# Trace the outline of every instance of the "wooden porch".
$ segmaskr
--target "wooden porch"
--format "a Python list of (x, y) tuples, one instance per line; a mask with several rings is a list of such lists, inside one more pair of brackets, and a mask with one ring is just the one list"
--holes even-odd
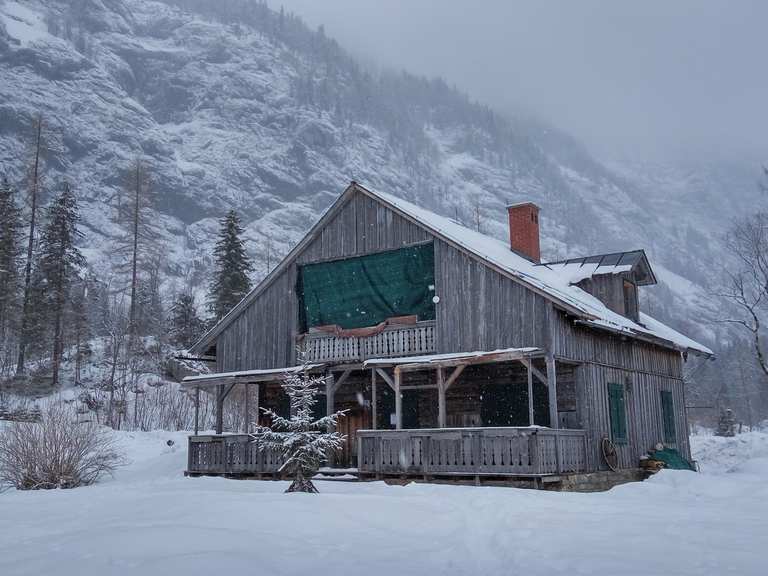
[[(358, 467), (357, 474), (361, 477), (403, 476), (420, 477), (480, 476), (533, 477), (586, 472), (586, 432), (581, 430), (559, 430), (531, 427), (505, 428), (423, 429), (411, 430), (361, 430), (357, 432)], [(247, 434), (189, 436), (187, 473), (192, 475), (275, 476), (282, 462), (277, 454), (257, 449)]]
[[(349, 468), (366, 477), (399, 476), (404, 477), (475, 476), (538, 477), (589, 471), (586, 432), (561, 426), (558, 410), (556, 361), (544, 351), (535, 347), (500, 350), (370, 359), (362, 364), (345, 364), (328, 367), (318, 363), (303, 368), (324, 375), (325, 413), (341, 408), (350, 410), (338, 425), (349, 440), (343, 454), (330, 455), (329, 462)], [(217, 434), (190, 437), (188, 473), (256, 476), (276, 474), (281, 463), (275, 455), (258, 452), (246, 433), (222, 434), (221, 416), (224, 400), (236, 385), (242, 385), (245, 426), (231, 432), (248, 432), (262, 402), (273, 407), (281, 379), (303, 367), (208, 375), (184, 379), (184, 384), (198, 392), (205, 388), (217, 395)], [(484, 414), (483, 396), (496, 408), (492, 388), (517, 391), (499, 413)], [(544, 394), (535, 408), (535, 386)], [(456, 416), (466, 416), (468, 406), (472, 417), (459, 422)], [(249, 389), (255, 390), (255, 402), (249, 402)], [(413, 417), (415, 407), (420, 416)]]
[(473, 428), (416, 430), (358, 431), (358, 467), (360, 475), (453, 476), (540, 476), (586, 472), (586, 431), (576, 430), (519, 427), (514, 428)]

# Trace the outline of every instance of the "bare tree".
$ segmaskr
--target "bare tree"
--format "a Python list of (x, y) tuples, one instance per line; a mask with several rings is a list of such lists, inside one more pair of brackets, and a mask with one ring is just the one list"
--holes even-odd
[(116, 267), (123, 273), (127, 273), (129, 280), (127, 286), (130, 294), (129, 309), (129, 348), (132, 347), (138, 334), (138, 324), (139, 286), (142, 270), (151, 264), (155, 265), (159, 259), (160, 249), (158, 242), (160, 235), (154, 220), (154, 196), (151, 190), (149, 174), (143, 162), (137, 158), (131, 167), (127, 184), (123, 195), (118, 197), (117, 212), (117, 222), (124, 230), (118, 241), (116, 255), (119, 261)]
[(726, 269), (724, 286), (719, 295), (724, 297), (734, 305), (735, 313), (721, 321), (734, 324), (743, 328), (750, 336), (753, 351), (762, 373), (768, 380), (768, 361), (763, 341), (764, 322), (768, 311), (768, 212), (760, 211), (735, 223), (726, 237), (726, 245), (736, 262), (732, 269)]
[(35, 241), (37, 211), (40, 183), (41, 156), (43, 144), (42, 136), (43, 128), (43, 117), (39, 115), (35, 122), (35, 129), (33, 161), (31, 167), (29, 177), (29, 199), (30, 207), (29, 230), (24, 277), (23, 299), (17, 362), (16, 370), (17, 376), (25, 373), (25, 354), (29, 330), (30, 316), (32, 267)]

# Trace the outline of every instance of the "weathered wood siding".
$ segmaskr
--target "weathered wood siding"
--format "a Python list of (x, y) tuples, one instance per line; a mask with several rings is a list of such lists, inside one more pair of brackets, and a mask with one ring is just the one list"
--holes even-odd
[(394, 249), (430, 240), (431, 236), (425, 230), (400, 216), (385, 206), (360, 193), (356, 193), (283, 272), (274, 278), (264, 290), (217, 339), (217, 371), (277, 368), (293, 364), (295, 359), (294, 341), (298, 325), (298, 301), (295, 293), (297, 265)]
[(577, 369), (576, 390), (578, 401), (578, 412), (582, 427), (587, 430), (590, 449), (589, 456), (593, 465), (605, 469), (600, 452), (600, 440), (610, 434), (608, 387), (611, 382), (625, 384), (625, 393), (628, 442), (617, 446), (620, 467), (636, 467), (640, 457), (664, 438), (660, 394), (662, 390), (671, 390), (676, 417), (676, 446), (684, 456), (690, 457), (690, 451), (682, 374), (682, 358), (680, 353), (660, 346), (576, 325), (563, 314), (558, 313), (553, 328), (556, 357), (580, 363)]
[(681, 355), (672, 350), (577, 325), (565, 313), (554, 310), (544, 297), (467, 255), (376, 201), (358, 191), (327, 224), (217, 339), (217, 371), (288, 367), (295, 362), (295, 339), (298, 326), (298, 301), (295, 292), (297, 265), (382, 251), (433, 240), (435, 249), (435, 288), (440, 300), (436, 308), (436, 352), (441, 353), (530, 346), (552, 349), (559, 360), (579, 363), (576, 376), (577, 415), (581, 425), (588, 433), (590, 466), (601, 465), (600, 439), (609, 433), (607, 387), (610, 382), (630, 382), (630, 390), (626, 393), (629, 442), (619, 448), (621, 466), (635, 466), (639, 457), (663, 438), (660, 393), (664, 388), (673, 392), (679, 450), (688, 457), (690, 453), (684, 407)]
[(548, 346), (547, 302), (544, 297), (530, 290), (521, 284), (499, 273), (443, 241), (435, 240), (435, 268), (436, 294), (441, 298), (437, 306), (437, 351), (441, 353), (533, 346), (544, 347)]
[(671, 391), (673, 395), (673, 405), (675, 413), (676, 447), (685, 458), (690, 458), (690, 451), (685, 406), (683, 382), (677, 379), (655, 374), (627, 370), (590, 363), (584, 363), (577, 368), (577, 392), (582, 427), (586, 430), (588, 435), (589, 457), (592, 467), (606, 469), (600, 450), (602, 437), (610, 437), (611, 426), (609, 412), (608, 387), (610, 383), (624, 384), (627, 430), (627, 442), (616, 446), (619, 457), (619, 466), (623, 468), (637, 467), (639, 459), (657, 444), (664, 441), (661, 401), (661, 390)]

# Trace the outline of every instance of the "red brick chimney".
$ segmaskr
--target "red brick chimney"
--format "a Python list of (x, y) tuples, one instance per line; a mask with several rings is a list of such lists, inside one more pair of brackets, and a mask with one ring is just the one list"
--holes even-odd
[(540, 263), (541, 256), (540, 251), (539, 218), (538, 220), (539, 207), (531, 201), (507, 206), (509, 221), (510, 245), (512, 250), (524, 257), (536, 263)]

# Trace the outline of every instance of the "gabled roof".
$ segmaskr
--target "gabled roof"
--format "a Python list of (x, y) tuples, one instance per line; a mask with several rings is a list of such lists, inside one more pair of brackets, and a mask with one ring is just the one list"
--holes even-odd
[(584, 323), (596, 328), (609, 330), (632, 337), (654, 341), (685, 351), (690, 350), (710, 356), (713, 351), (653, 319), (652, 325), (641, 325), (611, 310), (598, 299), (573, 284), (567, 276), (550, 267), (535, 264), (512, 251), (506, 243), (465, 227), (451, 219), (436, 214), (390, 194), (369, 190), (353, 181), (307, 234), (291, 251), (274, 270), (191, 348), (199, 352), (211, 345), (215, 339), (245, 308), (285, 270), (316, 235), (354, 194), (361, 193), (385, 205), (404, 218), (425, 229), (435, 236), (504, 275), (518, 281), (553, 302), (555, 306), (581, 319)]
[(619, 274), (631, 272), (638, 286), (654, 285), (658, 282), (651, 267), (644, 250), (627, 251), (561, 260), (540, 264), (569, 277), (571, 283), (576, 284), (584, 279), (603, 274)]

